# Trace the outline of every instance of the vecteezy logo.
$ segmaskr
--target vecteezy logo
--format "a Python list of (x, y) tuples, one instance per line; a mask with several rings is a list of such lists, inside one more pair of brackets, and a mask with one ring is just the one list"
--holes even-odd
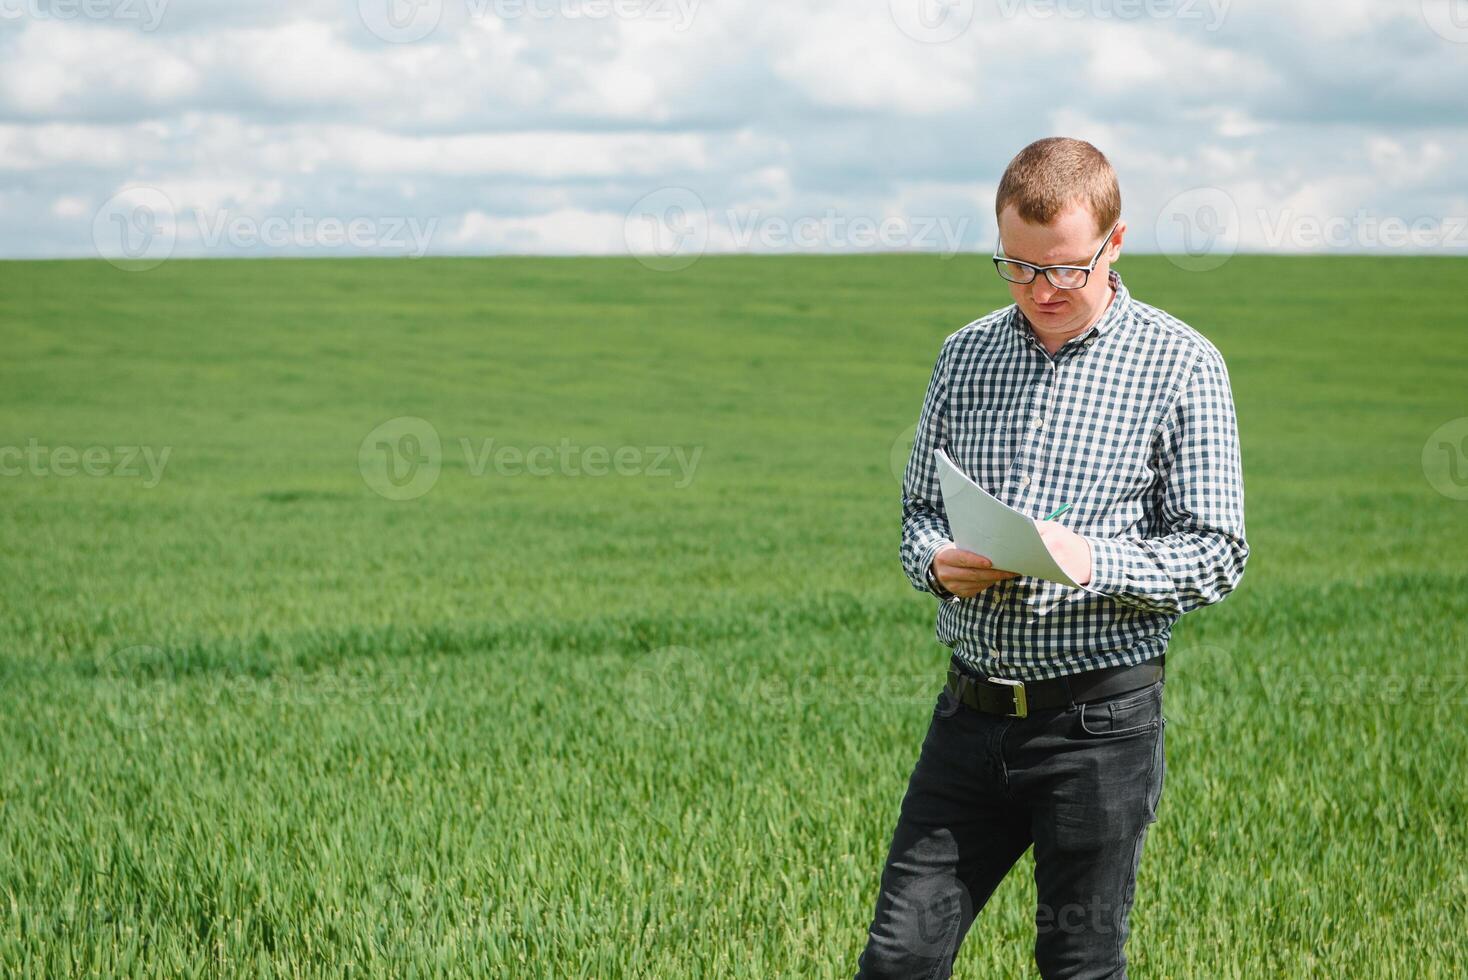
[(411, 500), (427, 494), (437, 482), (442, 467), (442, 450), (439, 434), (431, 423), (422, 418), (406, 416), (388, 420), (370, 431), (359, 447), (358, 464), (363, 480), (369, 488), (384, 498), (397, 501)]
[(704, 708), (709, 666), (697, 651), (677, 646), (670, 646), (647, 652), (638, 657), (625, 674), (626, 691), (624, 702), (631, 717), (639, 723), (662, 728), (675, 728), (693, 721)]
[(915, 444), (917, 431), (917, 423), (913, 423), (896, 437), (890, 449), (889, 456), (889, 468), (899, 484), (903, 482), (908, 464)]
[(92, 236), (97, 254), (119, 268), (129, 271), (144, 271), (160, 265), (172, 255), (176, 239), (176, 213), (171, 199), (157, 187), (135, 186), (124, 189), (111, 197), (99, 208), (94, 217)]
[(103, 715), (117, 728), (139, 731), (158, 723), (168, 716), (173, 709), (175, 690), (169, 681), (157, 674), (166, 664), (167, 654), (160, 648), (145, 644), (107, 651), (98, 656), (94, 662), (97, 699)]
[(1228, 261), (1238, 249), (1241, 223), (1238, 207), (1231, 196), (1218, 187), (1199, 187), (1177, 194), (1164, 204), (1158, 214), (1155, 231), (1158, 248), (1177, 266), (1187, 271), (1206, 271), (1220, 267)]
[(709, 219), (706, 206), (700, 196), (686, 187), (664, 187), (643, 196), (628, 211), (624, 221), (624, 236), (629, 251), (645, 266), (656, 271), (678, 271), (692, 265), (706, 250), (709, 233)]
[(369, 31), (381, 40), (391, 43), (409, 43), (421, 40), (437, 28), (443, 12), (443, 0), (356, 0), (360, 18)]
[(1425, 476), (1434, 489), (1448, 498), (1458, 500), (1468, 500), (1468, 417), (1461, 417), (1443, 424), (1428, 437), (1422, 452), (1422, 463)]
[(1424, 19), (1432, 30), (1446, 40), (1456, 43), (1468, 43), (1468, 0), (1421, 0), (1421, 7)]
[(956, 951), (959, 935), (974, 915), (972, 898), (964, 884), (955, 877), (940, 875), (926, 875), (908, 881), (899, 887), (898, 896), (901, 902), (915, 917), (914, 928), (905, 932), (905, 941), (911, 953), (919, 959), (949, 961)]
[(923, 43), (943, 43), (955, 39), (967, 30), (974, 17), (974, 0), (888, 0), (892, 18), (897, 27), (910, 38)]

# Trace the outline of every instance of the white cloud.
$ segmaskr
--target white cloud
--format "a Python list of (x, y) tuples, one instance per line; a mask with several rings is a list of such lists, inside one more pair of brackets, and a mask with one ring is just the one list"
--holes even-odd
[(164, 108), (182, 106), (203, 85), (204, 75), (193, 63), (146, 36), (124, 28), (56, 20), (32, 24), (13, 37), (0, 62), (0, 106), (17, 115), (38, 118), (75, 118), (97, 108), (125, 114), (131, 105)]
[(527, 217), (498, 217), (475, 210), (465, 213), (447, 239), (448, 251), (514, 252), (536, 254), (601, 254), (625, 251), (625, 215), (604, 212), (592, 212), (571, 208), (560, 208)]
[[(47, 167), (152, 163), (154, 171), (176, 173), (198, 159), (218, 162), (214, 170), (312, 173), (327, 169), (339, 173), (488, 177), (512, 175), (540, 180), (627, 176), (655, 176), (667, 169), (702, 169), (710, 160), (704, 137), (697, 134), (644, 132), (531, 132), (444, 136), (410, 136), (359, 126), (312, 127), (301, 124), (269, 129), (242, 125), (228, 117), (193, 117), (176, 128), (142, 124), (126, 127), (68, 124), (0, 125), (0, 169), (29, 170)], [(169, 152), (169, 144), (184, 147), (188, 153)], [(173, 134), (167, 145), (159, 137)]]
[(65, 218), (76, 218), (88, 215), (90, 210), (87, 203), (84, 199), (73, 196), (64, 196), (54, 199), (52, 206), (52, 213), (58, 217)]
[(1259, 93), (1277, 90), (1282, 81), (1280, 73), (1265, 57), (1211, 44), (1206, 34), (1197, 36), (1163, 29), (1139, 30), (1135, 24), (1069, 24), (1072, 40), (1084, 53), (1089, 81), (1097, 90), (1115, 98), (1147, 98), (1223, 104)]
[(983, 60), (978, 56), (978, 33), (967, 34), (945, 45), (924, 45), (901, 33), (886, 16), (885, 4), (860, 7), (831, 7), (812, 13), (793, 7), (773, 8), (769, 18), (777, 24), (767, 35), (775, 75), (817, 105), (849, 110), (893, 111), (910, 114), (931, 115), (980, 103), (979, 79)]
[(11, 124), (0, 123), (0, 171), (31, 171), (54, 168), (73, 171), (81, 183), (86, 181), (85, 170), (132, 167), (165, 160), (166, 156), (160, 137), (168, 128), (156, 123), (119, 126), (65, 123)]
[(665, 169), (701, 168), (708, 162), (703, 138), (697, 134), (561, 132), (533, 132), (434, 137), (414, 137), (383, 133), (362, 128), (334, 128), (321, 136), (333, 164), (367, 173), (410, 173), (463, 176), (515, 175), (546, 179), (658, 174)]
[(1450, 159), (1450, 155), (1444, 146), (1435, 139), (1428, 139), (1414, 146), (1408, 146), (1399, 140), (1386, 136), (1375, 135), (1368, 138), (1366, 143), (1368, 159), (1375, 168), (1380, 179), (1396, 184), (1419, 182), (1441, 172)]

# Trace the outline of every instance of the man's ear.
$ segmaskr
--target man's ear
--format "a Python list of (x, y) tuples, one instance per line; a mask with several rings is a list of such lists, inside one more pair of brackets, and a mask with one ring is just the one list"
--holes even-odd
[(1117, 224), (1107, 251), (1113, 251), (1110, 260), (1114, 262), (1119, 255), (1127, 228), (1127, 223), (1123, 220)]

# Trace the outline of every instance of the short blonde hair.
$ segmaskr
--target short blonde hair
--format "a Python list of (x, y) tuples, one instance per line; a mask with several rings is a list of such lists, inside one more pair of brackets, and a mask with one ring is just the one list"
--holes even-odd
[(1088, 206), (1095, 217), (1098, 232), (1105, 233), (1119, 220), (1121, 207), (1120, 192), (1115, 172), (1105, 155), (1089, 142), (1065, 137), (1049, 137), (1033, 142), (1016, 155), (1005, 170), (996, 195), (996, 218), (1012, 204), (1021, 218), (1029, 222), (1047, 225), (1070, 204), (1078, 201)]

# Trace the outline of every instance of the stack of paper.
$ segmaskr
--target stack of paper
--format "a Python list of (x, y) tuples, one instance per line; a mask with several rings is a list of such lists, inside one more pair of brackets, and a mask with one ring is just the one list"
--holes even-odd
[(1036, 520), (1000, 501), (975, 483), (959, 469), (942, 449), (934, 449), (943, 500), (954, 542), (959, 547), (990, 559), (994, 568), (1011, 571), (1077, 588), (1081, 587), (1061, 569), (1043, 541)]

